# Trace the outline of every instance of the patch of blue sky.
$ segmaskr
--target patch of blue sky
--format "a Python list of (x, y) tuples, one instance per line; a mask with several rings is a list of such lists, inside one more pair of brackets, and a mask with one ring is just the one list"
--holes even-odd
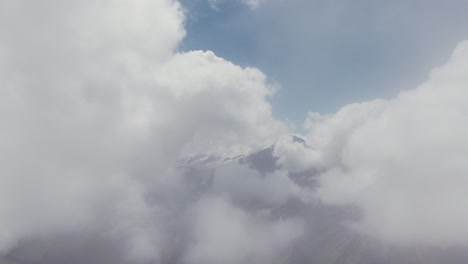
[(468, 1), (456, 0), (441, 1), (435, 0), (397, 0), (391, 1), (377, 0), (335, 1), (313, 0), (268, 0), (253, 11), (237, 0), (218, 1), (215, 10), (208, 0), (181, 0), (188, 12), (187, 36), (181, 46), (181, 50), (201, 49), (214, 51), (217, 55), (243, 66), (254, 66), (260, 68), (271, 80), (280, 84), (282, 88), (272, 99), (274, 115), (301, 125), (308, 111), (330, 113), (349, 103), (375, 99), (393, 97), (401, 90), (413, 88), (425, 79), (433, 67), (441, 64), (447, 59), (457, 42), (468, 37)]

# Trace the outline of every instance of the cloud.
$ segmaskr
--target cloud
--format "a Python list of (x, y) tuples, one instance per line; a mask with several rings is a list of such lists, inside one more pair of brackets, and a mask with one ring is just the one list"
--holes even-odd
[(280, 138), (276, 143), (274, 148), (273, 155), (278, 158), (277, 163), (283, 168), (289, 172), (295, 173), (300, 172), (306, 171), (313, 168), (316, 169), (322, 166), (323, 161), (322, 160), (321, 153), (316, 151), (309, 146), (304, 142), (294, 142), (293, 138), (289, 135)]
[[(180, 4), (169, 0), (105, 0), (101, 1), (0, 1), (0, 119), (0, 158), (3, 164), (0, 171), (0, 255), (9, 255), (16, 251), (25, 252), (29, 242), (40, 241), (46, 247), (84, 243), (79, 234), (97, 241), (97, 248), (109, 248), (123, 262), (161, 262), (176, 251), (171, 241), (169, 214), (183, 205), (176, 202), (183, 196), (183, 187), (178, 185), (180, 192), (171, 193), (175, 180), (171, 178), (171, 167), (184, 155), (201, 152), (228, 155), (249, 151), (265, 144), (288, 129), (272, 117), (267, 97), (273, 94), (276, 88), (268, 84), (266, 77), (256, 68), (242, 68), (220, 58), (208, 51), (175, 52), (184, 35), (184, 17)], [(73, 261), (84, 262), (92, 256), (116, 263), (107, 251), (91, 254), (85, 246), (62, 251), (79, 256)], [(43, 261), (57, 261), (46, 254)]]
[[(177, 52), (178, 46), (185, 35), (184, 14), (179, 3), (171, 0), (35, 1), (0, 1), (0, 161), (0, 255), (24, 263), (270, 263), (276, 260), (307, 261), (340, 260), (342, 252), (362, 250), (348, 247), (358, 230), (361, 235), (400, 245), (467, 245), (468, 233), (465, 225), (468, 215), (464, 207), (467, 167), (464, 159), (468, 153), (466, 120), (468, 43), (461, 43), (447, 64), (433, 71), (428, 81), (416, 89), (403, 92), (394, 100), (378, 100), (346, 106), (332, 116), (310, 113), (305, 125), (309, 133), (303, 139), (290, 133), (288, 126), (273, 117), (268, 99), (277, 89), (259, 69), (235, 65), (209, 51)], [(347, 220), (354, 220), (354, 230), (344, 229)], [(355, 206), (362, 212), (361, 219), (353, 216)], [(360, 246), (367, 241), (358, 236)], [(341, 248), (340, 253), (330, 251)]]
[(264, 1), (262, 0), (243, 0), (242, 2), (248, 6), (251, 10), (253, 10), (259, 7), (259, 5)]
[[(240, 0), (239, 2), (248, 7), (250, 10), (254, 10), (258, 8), (265, 0)], [(215, 11), (220, 11), (219, 3), (220, 4), (225, 1), (227, 0), (208, 0), (208, 4), (211, 9)]]
[[(324, 116), (314, 113), (310, 114), (305, 126), (309, 129), (309, 143), (312, 149), (322, 159), (310, 159), (307, 163), (312, 167), (324, 168), (319, 177), (318, 195), (325, 203), (342, 205), (351, 204), (356, 205), (363, 211), (363, 218), (356, 223), (356, 228), (361, 231), (384, 241), (401, 245), (441, 245), (445, 246), (464, 245), (468, 244), (468, 230), (465, 224), (468, 219), (468, 213), (465, 209), (466, 191), (468, 168), (464, 161), (468, 154), (466, 118), (468, 114), (466, 102), (468, 95), (466, 87), (468, 83), (468, 42), (462, 42), (457, 47), (447, 64), (432, 70), (429, 80), (415, 89), (401, 92), (397, 98), (387, 101), (381, 100), (346, 106), (334, 115)], [(296, 159), (300, 164), (304, 155)], [(277, 151), (281, 154), (285, 151)]]
[(279, 206), (286, 203), (291, 198), (306, 199), (306, 193), (301, 190), (301, 187), (296, 185), (288, 176), (286, 171), (277, 171), (262, 176), (259, 171), (249, 168), (245, 165), (234, 163), (230, 163), (220, 167), (216, 170), (213, 185), (213, 192), (224, 195), (235, 201), (255, 203), (268, 207), (275, 206)]
[(200, 201), (195, 208), (194, 234), (196, 246), (191, 249), (188, 254), (191, 263), (270, 263), (287, 254), (288, 245), (300, 236), (303, 230), (303, 224), (298, 219), (292, 219), (276, 221), (272, 221), (268, 219), (268, 213), (250, 214), (233, 206), (222, 199), (211, 199)]

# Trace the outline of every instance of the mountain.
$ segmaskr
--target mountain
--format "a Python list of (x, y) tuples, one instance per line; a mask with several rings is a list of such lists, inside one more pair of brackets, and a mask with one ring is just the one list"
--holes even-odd
[[(237, 204), (247, 210), (269, 209), (273, 218), (280, 219), (296, 218), (305, 219), (306, 224), (301, 238), (290, 246), (289, 251), (281, 262), (293, 264), (329, 263), (338, 264), (415, 264), (440, 263), (463, 264), (468, 263), (468, 252), (458, 248), (446, 248), (428, 247), (421, 245), (404, 248), (390, 245), (386, 245), (350, 228), (350, 224), (364, 217), (358, 209), (352, 205), (346, 206), (335, 206), (325, 205), (318, 200), (305, 201), (292, 197), (281, 204), (273, 206), (260, 205), (254, 199), (246, 201)], [(242, 165), (258, 172), (257, 177), (268, 177), (282, 168), (274, 154), (275, 145), (248, 154), (232, 157), (220, 157), (201, 155), (185, 160), (179, 164), (179, 168), (186, 171), (184, 176), (198, 194), (209, 192), (213, 189), (213, 184), (216, 180), (216, 171), (227, 164), (234, 163)], [(313, 190), (317, 187), (316, 177), (318, 172), (314, 170), (293, 173), (288, 172), (287, 177), (301, 188)], [(298, 136), (291, 136), (291, 141), (305, 148), (310, 148), (306, 140)]]
[[(229, 157), (214, 155), (201, 154), (182, 159), (175, 164), (172, 176), (178, 181), (175, 188), (156, 186), (148, 192), (147, 199), (148, 204), (164, 210), (160, 220), (164, 225), (164, 231), (170, 235), (164, 242), (164, 249), (159, 264), (187, 264), (185, 257), (188, 247), (194, 243), (192, 236), (195, 231), (192, 226), (194, 220), (192, 214), (199, 201), (216, 196), (224, 197), (244, 214), (261, 215), (268, 221), (279, 223), (292, 219), (300, 219), (304, 226), (299, 237), (277, 252), (278, 260), (274, 263), (285, 264), (427, 264), (433, 263), (462, 264), (468, 263), (468, 252), (461, 248), (444, 248), (428, 247), (420, 245), (404, 248), (383, 244), (351, 228), (352, 224), (364, 217), (355, 206), (335, 206), (325, 205), (312, 195), (318, 186), (317, 178), (318, 172), (314, 170), (309, 170), (292, 173), (285, 171), (275, 154), (275, 144), (247, 154)], [(44, 241), (25, 241), (7, 255), (5, 260), (0, 260), (0, 264), (85, 264), (121, 264), (132, 263), (125, 259), (124, 249), (127, 245), (104, 234), (100, 234), (94, 230), (68, 234)], [(296, 147), (310, 148), (306, 139), (291, 135), (290, 139)], [(258, 240), (265, 244), (270, 241)], [(258, 263), (253, 260), (247, 263)]]

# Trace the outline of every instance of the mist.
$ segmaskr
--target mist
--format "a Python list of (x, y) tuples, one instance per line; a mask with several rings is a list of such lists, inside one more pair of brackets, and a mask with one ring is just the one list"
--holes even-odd
[[(466, 263), (468, 238), (466, 197), (468, 142), (466, 121), (468, 117), (468, 43), (460, 42), (447, 62), (430, 73), (426, 82), (391, 99), (357, 103), (345, 106), (336, 113), (327, 115), (310, 112), (304, 124), (305, 133), (299, 133), (288, 123), (273, 116), (270, 99), (280, 87), (255, 67), (241, 67), (208, 51), (179, 52), (178, 48), (186, 33), (184, 27), (186, 11), (179, 2), (171, 0), (108, 0), (98, 1), (20, 0), (14, 1), (0, 0), (0, 250), (0, 263), (159, 263), (163, 264), (268, 263)], [(262, 1), (242, 1), (252, 8), (257, 8)]]

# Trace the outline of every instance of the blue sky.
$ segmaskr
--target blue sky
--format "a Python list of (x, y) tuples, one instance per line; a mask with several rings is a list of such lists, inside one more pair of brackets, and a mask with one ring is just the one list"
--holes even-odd
[(362, 0), (353, 1), (293, 0), (266, 0), (257, 8), (252, 10), (238, 0), (218, 0), (217, 9), (213, 11), (208, 0), (182, 0), (188, 14), (186, 25), (188, 33), (180, 50), (213, 50), (217, 55), (241, 65), (258, 67), (273, 81), (281, 84), (281, 90), (271, 99), (275, 116), (301, 124), (309, 110), (330, 114), (346, 104), (380, 98), (391, 98), (401, 90), (413, 88), (426, 79), (431, 69), (444, 63), (458, 41), (468, 38), (468, 1), (455, 0), (443, 1), (430, 0), (424, 1), (411, 0), (380, 1)]

